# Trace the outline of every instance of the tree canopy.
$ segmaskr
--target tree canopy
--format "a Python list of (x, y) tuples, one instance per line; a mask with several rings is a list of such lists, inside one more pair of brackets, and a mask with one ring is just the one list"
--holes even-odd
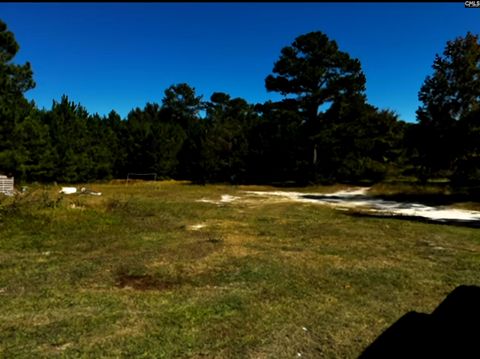
[(13, 63), (13, 59), (19, 50), (19, 46), (15, 39), (14, 34), (7, 29), (7, 25), (0, 19), (0, 95), (3, 100), (10, 99), (21, 96), (27, 91), (35, 87), (35, 83), (33, 79), (33, 74), (30, 63), (28, 61), (23, 65), (17, 65)]
[(9, 31), (6, 24), (0, 19), (0, 167), (3, 171), (14, 173), (19, 164), (19, 157), (15, 155), (14, 147), (16, 146), (13, 136), (16, 128), (29, 113), (32, 107), (24, 97), (24, 93), (35, 86), (32, 69), (28, 62), (23, 65), (18, 65), (13, 63), (15, 56), (19, 50), (19, 46), (13, 33)]
[[(475, 134), (479, 132), (480, 120), (480, 45), (478, 36), (468, 32), (465, 37), (458, 37), (454, 40), (448, 41), (442, 55), (436, 54), (433, 64), (433, 74), (426, 77), (418, 96), (422, 104), (417, 111), (417, 116), (419, 123), (418, 132), (424, 134), (417, 136), (417, 143), (419, 163), (425, 178), (437, 175), (443, 175), (452, 177), (467, 176), (478, 177), (480, 168), (477, 157), (479, 152), (478, 140)], [(467, 167), (472, 173), (466, 174)], [(473, 133), (476, 139), (472, 139)]]
[(64, 95), (48, 109), (39, 109), (24, 97), (25, 92), (35, 87), (30, 63), (20, 65), (13, 62), (19, 48), (14, 36), (0, 19), (0, 172), (14, 175), (22, 181), (42, 181), (81, 182), (124, 177), (130, 172), (145, 173), (155, 172), (159, 178), (187, 179), (198, 183), (215, 182), (246, 183), (295, 183), (299, 185), (324, 182), (371, 182), (408, 175), (424, 180), (441, 176), (456, 181), (480, 181), (480, 47), (478, 35), (471, 34), (448, 41), (442, 55), (436, 55), (433, 64), (433, 73), (427, 77), (419, 92), (422, 105), (417, 111), (418, 123), (407, 123), (400, 120), (395, 112), (368, 104), (365, 93), (366, 79), (359, 60), (340, 50), (336, 42), (320, 31), (299, 35), (290, 46), (284, 47), (265, 81), (266, 90), (278, 92), (285, 97), (280, 101), (253, 104), (224, 92), (214, 92), (207, 101), (188, 83), (174, 84), (165, 89), (160, 103), (151, 102), (131, 110), (124, 119), (113, 110), (107, 115), (90, 114), (85, 107)]
[[(297, 145), (296, 154), (297, 162), (302, 164), (302, 176), (312, 181), (324, 180), (357, 179), (363, 176), (380, 178), (386, 171), (386, 166), (376, 160), (387, 158), (381, 151), (393, 152), (391, 148), (374, 146), (366, 152), (367, 146), (360, 144), (374, 137), (389, 137), (393, 130), (387, 124), (394, 126), (397, 120), (394, 114), (380, 111), (366, 103), (365, 89), (366, 79), (359, 60), (340, 50), (336, 42), (323, 33), (318, 31), (298, 36), (291, 45), (283, 48), (279, 59), (274, 64), (273, 71), (274, 75), (269, 75), (265, 81), (267, 90), (279, 92), (288, 98), (277, 105), (284, 113), (288, 106), (290, 112), (296, 112), (302, 116), (302, 122), (296, 127)], [(385, 139), (384, 143), (394, 145), (395, 140)], [(331, 105), (326, 110), (321, 106), (325, 104)], [(372, 126), (370, 122), (375, 122), (379, 127)], [(364, 137), (363, 141), (355, 137)], [(296, 118), (290, 113), (289, 118)], [(309, 166), (304, 165), (309, 162)]]
[(269, 75), (265, 81), (267, 90), (278, 92), (285, 96), (294, 95), (299, 104), (300, 109), (306, 113), (309, 121), (317, 118), (319, 107), (326, 102), (334, 102), (340, 100), (338, 98), (361, 94), (365, 91), (366, 78), (361, 69), (360, 60), (351, 58), (346, 52), (340, 51), (336, 42), (328, 38), (324, 33), (317, 31), (297, 37), (291, 46), (284, 47), (281, 51), (281, 56), (275, 63), (273, 69), (274, 75)]

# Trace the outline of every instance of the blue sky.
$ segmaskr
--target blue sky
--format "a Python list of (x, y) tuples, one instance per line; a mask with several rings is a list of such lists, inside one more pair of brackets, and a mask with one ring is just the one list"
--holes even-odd
[(21, 49), (15, 59), (17, 63), (31, 62), (37, 87), (26, 94), (27, 98), (35, 100), (38, 106), (48, 108), (65, 93), (72, 100), (85, 106), (90, 113), (106, 114), (114, 108), (124, 118), (132, 108), (144, 106), (146, 102), (161, 102), (165, 89), (174, 83), (187, 82), (207, 100), (214, 91), (222, 91), (254, 103), (280, 99), (279, 95), (265, 91), (264, 79), (270, 73), (282, 47), (289, 45), (297, 36), (312, 31), (321, 31), (337, 42), (341, 50), (360, 60), (367, 79), (367, 96), (370, 103), (378, 107), (394, 110), (405, 121), (415, 121), (415, 111), (419, 105), (417, 93), (426, 76), (430, 74), (435, 54), (443, 51), (446, 41), (465, 35), (467, 31), (480, 34), (480, 9), (465, 8), (463, 2), (451, 3), (0, 3), (0, 17), (15, 35)]

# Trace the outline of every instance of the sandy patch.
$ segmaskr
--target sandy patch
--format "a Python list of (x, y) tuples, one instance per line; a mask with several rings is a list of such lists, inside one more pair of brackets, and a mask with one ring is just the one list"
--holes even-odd
[(331, 193), (309, 193), (274, 191), (244, 191), (248, 194), (261, 197), (272, 197), (281, 198), (288, 201), (323, 204), (332, 206), (338, 209), (351, 209), (353, 208), (365, 210), (368, 212), (396, 216), (405, 216), (420, 217), (440, 222), (449, 221), (461, 221), (480, 222), (480, 212), (467, 210), (444, 207), (434, 207), (418, 203), (414, 203), (390, 201), (369, 197), (368, 192), (369, 188), (351, 188), (353, 189), (339, 191)]
[(393, 216), (418, 217), (440, 222), (478, 222), (480, 225), (480, 212), (453, 208), (428, 206), (420, 203), (399, 202), (374, 198), (368, 195), (369, 188), (354, 188), (328, 193), (308, 193), (289, 191), (242, 191), (246, 196), (241, 197), (228, 195), (226, 194), (221, 196), (220, 200), (214, 200), (202, 198), (199, 202), (213, 203), (219, 205), (232, 202), (247, 203), (253, 205), (258, 204), (288, 202), (312, 203), (330, 206), (339, 210), (344, 210), (357, 209), (367, 213)]
[(227, 195), (229, 194), (226, 194), (221, 196), (220, 200), (215, 200), (203, 198), (199, 200), (196, 201), (199, 202), (211, 203), (219, 205), (227, 203), (230, 203), (241, 198), (242, 197)]

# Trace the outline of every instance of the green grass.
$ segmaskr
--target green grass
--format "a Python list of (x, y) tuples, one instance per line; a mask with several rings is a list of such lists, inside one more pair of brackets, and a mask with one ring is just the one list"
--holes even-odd
[[(295, 358), (299, 352), (306, 358), (355, 358), (377, 336), (407, 311), (430, 312), (459, 284), (480, 284), (480, 233), (476, 229), (379, 218), (357, 217), (316, 204), (253, 202), (235, 202), (219, 205), (195, 201), (202, 198), (217, 200), (224, 194), (243, 196), (242, 190), (274, 189), (255, 186), (197, 186), (176, 182), (128, 184), (116, 183), (89, 185), (102, 193), (100, 197), (80, 195), (60, 196), (57, 187), (32, 186), (28, 192), (15, 198), (0, 198), (0, 357), (13, 358), (67, 357), (224, 358)], [(335, 187), (314, 187), (304, 191), (328, 191)], [(203, 228), (192, 230), (194, 224), (205, 224)]]

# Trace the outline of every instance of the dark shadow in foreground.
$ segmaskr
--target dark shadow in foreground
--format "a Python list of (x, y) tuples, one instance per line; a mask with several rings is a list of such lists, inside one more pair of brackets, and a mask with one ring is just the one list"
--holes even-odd
[(463, 286), (458, 287), (450, 293), (442, 303), (430, 314), (414, 312), (409, 312), (388, 328), (373, 342), (364, 351), (358, 359), (395, 358), (480, 358), (480, 286)]

